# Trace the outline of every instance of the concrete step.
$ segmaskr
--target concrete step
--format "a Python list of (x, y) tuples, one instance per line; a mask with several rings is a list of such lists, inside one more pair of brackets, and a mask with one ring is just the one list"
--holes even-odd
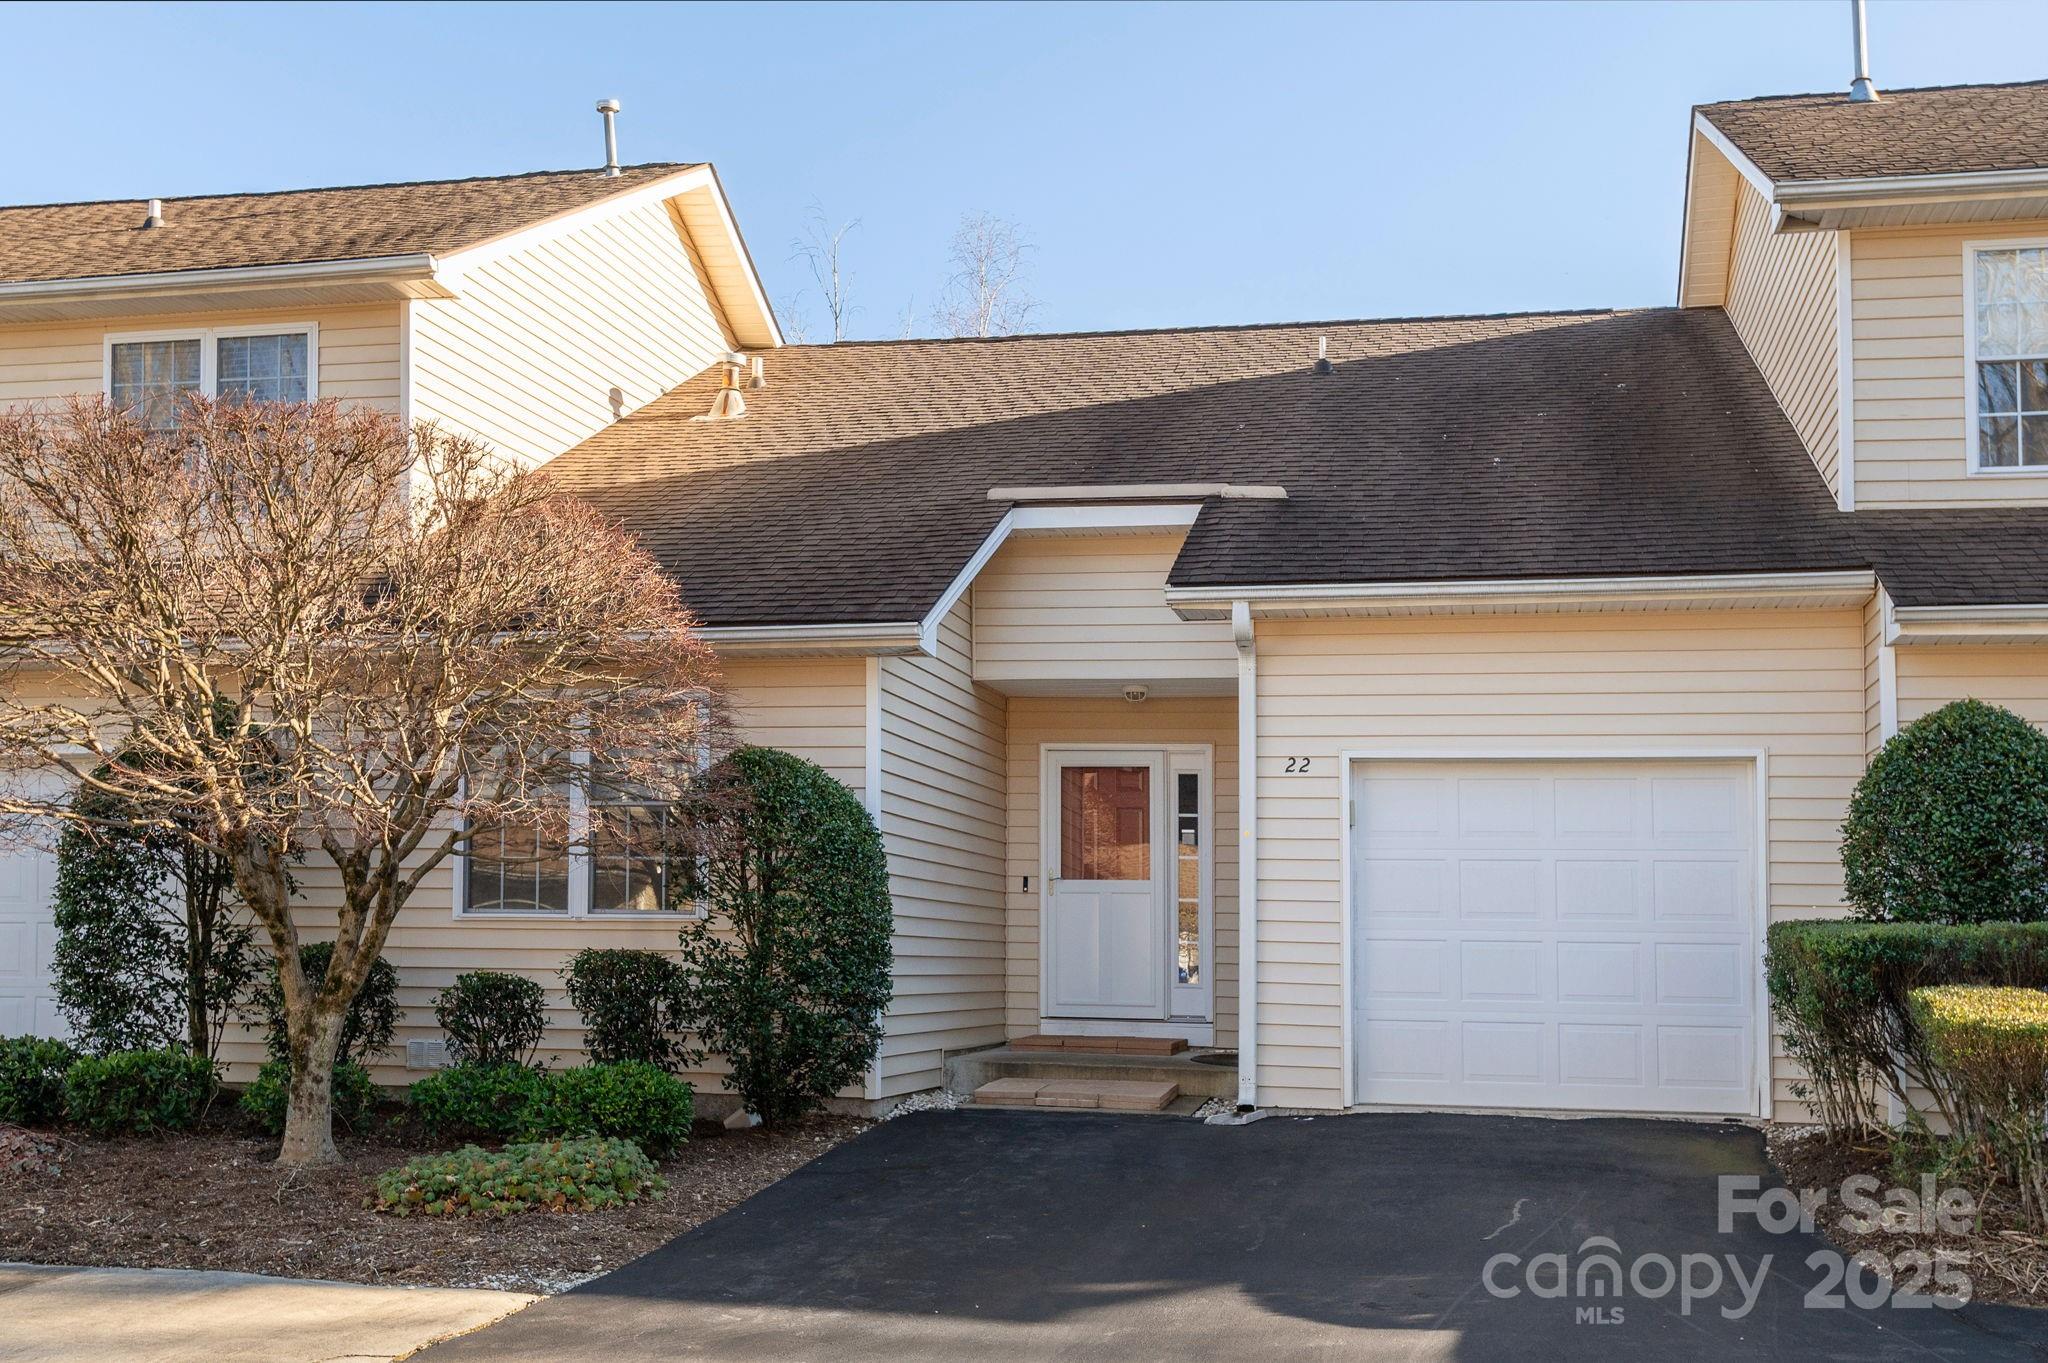
[(1009, 1045), (952, 1055), (947, 1060), (947, 1088), (967, 1095), (993, 1080), (1010, 1078), (1030, 1080), (1110, 1080), (1175, 1083), (1181, 1094), (1201, 1097), (1234, 1097), (1237, 1091), (1237, 1072), (1234, 1065), (1201, 1063), (1190, 1052), (1161, 1056), (1073, 1051), (1026, 1051)]
[(974, 1090), (973, 1101), (976, 1105), (1021, 1106), (1074, 1110), (1153, 1112), (1164, 1110), (1179, 1097), (1178, 1086), (1171, 1082), (1104, 1079), (1088, 1080), (1043, 1080), (1011, 1078), (991, 1081)]

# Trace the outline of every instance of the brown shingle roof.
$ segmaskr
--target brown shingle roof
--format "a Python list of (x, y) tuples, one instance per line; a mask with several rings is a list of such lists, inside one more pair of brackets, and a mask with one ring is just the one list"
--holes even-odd
[[(1669, 310), (1308, 324), (1110, 334), (791, 347), (767, 355), (767, 388), (748, 392), (744, 419), (705, 423), (716, 377), (702, 374), (553, 462), (554, 474), (643, 537), (712, 625), (919, 620), (1002, 517), (992, 486), (1226, 481), (1285, 485), (1289, 501), (1211, 503), (1198, 519), (1171, 577), (1186, 586), (1861, 568), (1871, 563), (1720, 310)], [(1311, 373), (1319, 335), (1329, 336), (1334, 373)]]
[(144, 230), (144, 200), (0, 207), (0, 283), (302, 263), (430, 253), (442, 255), (473, 246), (686, 169), (686, 163), (656, 163), (625, 168), (616, 178), (595, 170), (540, 172), (497, 177), (166, 199), (163, 227)]
[(1878, 102), (1852, 103), (1844, 92), (1774, 97), (1704, 105), (1698, 110), (1773, 181), (1803, 181), (2048, 168), (2048, 80), (2011, 84), (1883, 90)]

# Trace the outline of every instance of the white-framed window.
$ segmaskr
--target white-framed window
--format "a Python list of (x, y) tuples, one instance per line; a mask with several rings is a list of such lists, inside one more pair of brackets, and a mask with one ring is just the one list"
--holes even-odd
[(105, 394), (118, 409), (139, 411), (149, 424), (162, 428), (175, 424), (177, 405), (187, 393), (262, 401), (305, 402), (317, 398), (318, 323), (307, 322), (107, 334), (104, 341)]
[[(607, 788), (600, 778), (562, 788), (567, 837), (544, 846), (550, 835), (529, 824), (514, 823), (475, 828), (454, 859), (454, 909), (459, 918), (679, 919), (702, 916), (701, 904), (671, 904), (670, 887), (679, 870), (668, 856), (648, 850), (664, 835), (672, 812), (665, 803), (634, 798), (631, 791)], [(596, 803), (608, 809), (606, 819), (592, 819), (590, 809)], [(621, 821), (640, 831), (630, 838), (618, 835)], [(591, 754), (580, 751), (574, 759), (579, 766), (592, 766)], [(708, 765), (706, 752), (698, 754), (699, 770)]]
[(2048, 240), (1973, 243), (1965, 247), (1966, 424), (1969, 471), (1973, 474), (2008, 476), (2048, 473)]

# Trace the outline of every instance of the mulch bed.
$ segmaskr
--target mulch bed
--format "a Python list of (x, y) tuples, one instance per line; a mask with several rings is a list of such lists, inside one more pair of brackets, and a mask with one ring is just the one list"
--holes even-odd
[(0, 1131), (0, 1260), (72, 1265), (193, 1268), (372, 1283), (477, 1287), (548, 1293), (624, 1263), (739, 1203), (872, 1124), (860, 1119), (822, 1115), (779, 1131), (728, 1132), (710, 1124), (660, 1169), (671, 1186), (658, 1197), (616, 1209), (577, 1213), (529, 1213), (498, 1219), (391, 1217), (363, 1206), (375, 1176), (413, 1156), (449, 1147), (395, 1121), (364, 1138), (340, 1138), (341, 1163), (309, 1171), (285, 1171), (274, 1165), (276, 1143), (224, 1118), (186, 1135), (99, 1140), (75, 1133)]
[(1971, 1300), (2027, 1306), (2048, 1306), (2048, 1239), (2028, 1227), (2010, 1190), (1954, 1177), (1937, 1178), (1937, 1191), (1960, 1186), (1973, 1198), (1979, 1213), (1974, 1228), (1956, 1235), (1939, 1230), (1909, 1233), (1881, 1228), (1853, 1235), (1837, 1224), (1843, 1213), (1839, 1194), (1844, 1180), (1859, 1173), (1875, 1176), (1882, 1185), (1874, 1197), (1881, 1201), (1886, 1188), (1903, 1187), (1919, 1193), (1919, 1173), (1894, 1170), (1891, 1149), (1884, 1145), (1841, 1145), (1823, 1140), (1817, 1128), (1772, 1126), (1767, 1136), (1770, 1153), (1789, 1189), (1826, 1189), (1829, 1203), (1816, 1214), (1815, 1229), (1849, 1256), (1869, 1248), (1889, 1264), (1905, 1251), (1946, 1251), (1971, 1283)]

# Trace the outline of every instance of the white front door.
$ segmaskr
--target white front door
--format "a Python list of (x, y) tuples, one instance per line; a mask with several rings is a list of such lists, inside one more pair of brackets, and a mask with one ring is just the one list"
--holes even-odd
[(1042, 983), (1044, 1015), (1057, 1018), (1163, 1019), (1168, 1016), (1171, 961), (1172, 838), (1167, 814), (1167, 766), (1164, 753), (1052, 748), (1045, 758), (1045, 880)]
[(1625, 1112), (1747, 1114), (1756, 1104), (1757, 894), (1753, 766), (1719, 761), (1366, 761), (1354, 773), (1353, 877), (1356, 1091), (1358, 1102), (1435, 1107), (1503, 1107)]

